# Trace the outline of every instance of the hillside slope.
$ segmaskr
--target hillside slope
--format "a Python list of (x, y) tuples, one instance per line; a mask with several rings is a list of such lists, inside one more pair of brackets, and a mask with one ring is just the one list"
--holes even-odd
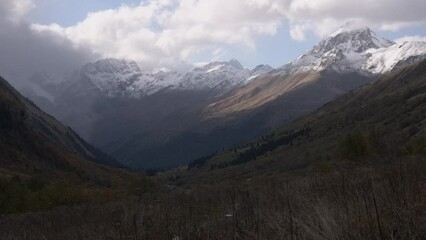
[(361, 159), (377, 159), (396, 158), (402, 155), (411, 153), (416, 154), (426, 150), (425, 138), (426, 134), (426, 60), (392, 72), (373, 83), (365, 86), (358, 90), (343, 96), (327, 104), (318, 110), (278, 129), (270, 134), (252, 142), (221, 153), (211, 158), (201, 159), (190, 164), (190, 170), (182, 175), (193, 181), (220, 181), (238, 176), (244, 178), (250, 178), (257, 175), (276, 173), (299, 169), (310, 169), (321, 163), (331, 163), (342, 160), (357, 161)]
[(74, 132), (70, 128), (63, 125), (50, 116), (41, 111), (38, 107), (23, 97), (15, 90), (2, 78), (0, 79), (0, 176), (8, 177), (17, 175), (24, 177), (40, 176), (54, 180), (67, 179), (84, 183), (106, 184), (114, 177), (124, 179), (128, 178), (125, 172), (121, 170), (99, 164), (109, 164), (118, 166), (114, 159), (107, 156), (84, 141)]

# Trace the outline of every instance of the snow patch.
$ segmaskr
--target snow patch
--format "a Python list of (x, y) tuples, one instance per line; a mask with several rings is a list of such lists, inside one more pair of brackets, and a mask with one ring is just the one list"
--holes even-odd
[(214, 67), (206, 71), (206, 73), (210, 73), (214, 71), (216, 71), (220, 69), (226, 65), (222, 64), (220, 65), (214, 66)]

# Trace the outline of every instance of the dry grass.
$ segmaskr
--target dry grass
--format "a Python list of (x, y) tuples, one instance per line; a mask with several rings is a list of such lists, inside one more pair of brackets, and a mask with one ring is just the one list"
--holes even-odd
[(426, 235), (426, 224), (425, 157), (400, 159), (372, 164), (368, 167), (355, 166), (346, 164), (336, 167), (327, 173), (317, 172), (308, 177), (299, 177), (267, 178), (249, 182), (197, 187), (191, 190), (175, 190), (165, 194), (153, 195), (145, 195), (141, 198), (126, 202), (63, 208), (43, 213), (33, 213), (16, 216), (1, 216), (0, 221), (0, 238), (5, 240), (20, 239), (150, 239), (423, 239)]

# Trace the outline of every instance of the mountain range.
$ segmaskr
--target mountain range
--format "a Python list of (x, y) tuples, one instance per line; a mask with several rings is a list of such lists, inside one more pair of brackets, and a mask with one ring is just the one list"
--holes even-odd
[(162, 71), (154, 73), (143, 72), (135, 61), (114, 59), (103, 59), (87, 65), (58, 81), (47, 74), (38, 74), (29, 79), (28, 88), (20, 90), (43, 109), (74, 129), (86, 140), (117, 159), (121, 164), (134, 168), (160, 168), (181, 165), (224, 148), (229, 148), (263, 134), (282, 124), (314, 110), (335, 98), (359, 87), (374, 81), (382, 75), (426, 58), (426, 42), (408, 42), (396, 43), (378, 36), (370, 28), (354, 28), (344, 27), (324, 39), (304, 54), (292, 62), (276, 69), (266, 65), (260, 65), (253, 69), (246, 69), (237, 60), (210, 63), (183, 73), (172, 71)]

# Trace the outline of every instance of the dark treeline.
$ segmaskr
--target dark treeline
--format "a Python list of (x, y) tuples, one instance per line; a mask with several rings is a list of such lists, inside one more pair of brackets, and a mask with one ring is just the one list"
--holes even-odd
[(311, 129), (309, 128), (304, 128), (304, 129), (289, 133), (284, 136), (277, 138), (279, 139), (264, 140), (260, 143), (256, 144), (250, 144), (248, 148), (242, 152), (238, 154), (236, 158), (230, 162), (231, 165), (237, 165), (245, 163), (249, 161), (254, 160), (258, 157), (281, 146), (290, 145), (294, 142), (293, 141), (299, 137), (307, 135)]
[(192, 161), (188, 164), (188, 170), (192, 169), (193, 168), (199, 168), (205, 165), (206, 161), (210, 159), (218, 153), (214, 153), (203, 157), (201, 157)]
[[(285, 135), (275, 139), (264, 136), (260, 138), (258, 142), (251, 143), (239, 146), (233, 148), (232, 151), (236, 156), (232, 161), (228, 162), (219, 163), (215, 163), (210, 166), (211, 169), (224, 168), (230, 165), (238, 165), (254, 160), (258, 157), (281, 146), (287, 145), (291, 145), (296, 138), (307, 135), (311, 129), (309, 127), (293, 132), (291, 132)], [(215, 153), (210, 155), (201, 157), (192, 161), (188, 165), (188, 170), (195, 168), (199, 168), (203, 167), (207, 163), (209, 159), (213, 158), (217, 153)]]

